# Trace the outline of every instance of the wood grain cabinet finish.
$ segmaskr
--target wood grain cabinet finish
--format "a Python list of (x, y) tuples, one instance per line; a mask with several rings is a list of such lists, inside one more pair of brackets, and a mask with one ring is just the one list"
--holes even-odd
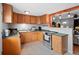
[(13, 18), (12, 23), (16, 23), (20, 24), (24, 23), (25, 24), (30, 24), (30, 15), (26, 15), (17, 13), (14, 12), (13, 14)]
[(16, 23), (23, 24), (21, 23), (28, 24), (49, 24), (49, 19), (47, 15), (39, 16), (26, 15), (17, 13), (13, 13), (13, 19), (12, 23)]
[(40, 16), (40, 24), (48, 24), (49, 22), (49, 16), (47, 15), (42, 15), (44, 16)]
[(43, 32), (38, 31), (36, 32), (32, 32), (32, 37), (33, 41), (43, 41)]
[(38, 31), (37, 33), (37, 37), (38, 41), (43, 41), (43, 36), (44, 38), (43, 32)]
[(3, 7), (3, 23), (12, 23), (13, 10), (12, 6), (8, 4), (3, 3), (2, 5)]
[(41, 17), (42, 24), (46, 24), (46, 19), (44, 15)]
[(31, 24), (36, 24), (37, 22), (36, 16), (31, 16), (31, 20), (30, 18), (31, 22)]
[(67, 52), (67, 51), (68, 44), (67, 46), (68, 42), (67, 43), (68, 39), (67, 36), (62, 36), (52, 35), (52, 45), (53, 51), (57, 52), (58, 53), (63, 54)]
[(21, 40), (22, 45), (23, 44), (35, 41), (43, 41), (43, 33), (41, 32), (20, 32)]
[(27, 43), (26, 42), (24, 35), (24, 32), (21, 32), (20, 34), (20, 38), (21, 44)]
[(36, 16), (36, 22), (37, 20), (36, 24), (41, 24), (40, 20), (40, 16)]
[(24, 23), (24, 17), (23, 19), (24, 15), (20, 14), (18, 14), (17, 19), (17, 23), (21, 23), (20, 24)]
[[(31, 38), (33, 37), (31, 35), (33, 34), (29, 32), (20, 32), (21, 42), (23, 44), (33, 41), (32, 40)], [(30, 36), (31, 36), (31, 37), (30, 37)]]
[(5, 55), (19, 55), (21, 53), (21, 49), (20, 38), (18, 37), (12, 37), (10, 38), (6, 38), (2, 40), (3, 44), (3, 50), (2, 54)]
[(12, 23), (16, 24), (18, 19), (18, 14), (14, 12), (13, 15)]
[(23, 16), (24, 20), (24, 23), (29, 24), (30, 24), (30, 15), (25, 15)]

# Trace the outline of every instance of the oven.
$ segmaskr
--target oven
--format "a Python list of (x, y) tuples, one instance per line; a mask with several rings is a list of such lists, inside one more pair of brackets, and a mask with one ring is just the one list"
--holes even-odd
[(44, 35), (44, 41), (43, 42), (45, 46), (52, 50), (51, 45), (52, 47), (52, 42), (51, 44), (52, 40), (51, 42), (52, 36), (50, 32), (45, 32)]
[(44, 40), (50, 43), (51, 35), (48, 35), (50, 34), (46, 32), (44, 35)]

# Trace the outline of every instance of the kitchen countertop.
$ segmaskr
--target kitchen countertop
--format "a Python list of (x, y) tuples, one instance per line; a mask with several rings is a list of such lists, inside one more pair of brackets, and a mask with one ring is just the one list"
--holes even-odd
[(17, 37), (21, 36), (18, 34), (20, 33), (18, 33), (11, 35), (2, 37), (3, 39), (6, 38)]
[(66, 36), (68, 34), (58, 33), (52, 33), (52, 35), (62, 36)]
[[(66, 34), (57, 32), (48, 30), (41, 30), (43, 32), (47, 32), (51, 34), (52, 35), (63, 36), (68, 35)], [(39, 31), (39, 30), (29, 31), (21, 30), (18, 32), (35, 32)]]
[[(15, 34), (14, 34), (7, 36), (2, 37), (3, 39), (8, 38), (19, 37), (19, 35), (20, 37), (19, 32), (38, 32), (40, 30), (35, 30), (37, 31), (20, 31)], [(43, 31), (41, 32), (47, 32), (51, 35), (64, 36), (68, 35), (66, 34), (53, 31), (46, 30), (42, 30), (39, 32)]]

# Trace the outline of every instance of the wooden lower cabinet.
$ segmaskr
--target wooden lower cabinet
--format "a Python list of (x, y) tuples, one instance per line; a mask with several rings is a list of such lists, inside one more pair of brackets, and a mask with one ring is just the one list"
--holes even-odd
[(68, 42), (67, 43), (68, 39), (67, 36), (62, 36), (52, 35), (52, 45), (53, 51), (57, 52), (58, 53), (63, 54), (67, 52)]
[(10, 38), (6, 38), (2, 40), (3, 45), (3, 49), (2, 54), (5, 55), (19, 55), (21, 53), (21, 49), (20, 38), (16, 37), (8, 37)]
[(24, 44), (31, 41), (31, 35), (30, 37), (31, 33), (27, 32), (20, 32), (21, 43)]
[(43, 36), (44, 38), (43, 32), (37, 32), (37, 38), (39, 41), (43, 41)]
[(41, 32), (36, 32), (38, 31), (34, 32), (20, 32), (21, 42), (23, 44), (35, 41), (42, 41), (43, 39), (43, 33)]

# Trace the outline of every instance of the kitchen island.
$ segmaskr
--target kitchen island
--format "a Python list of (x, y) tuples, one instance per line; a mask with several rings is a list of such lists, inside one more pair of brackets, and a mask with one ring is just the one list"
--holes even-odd
[(17, 32), (17, 34), (9, 36), (6, 37), (2, 39), (2, 44), (3, 42), (2, 46), (3, 44), (3, 49), (2, 54), (5, 55), (17, 55), (21, 53), (21, 47), (19, 34)]
[(58, 53), (63, 54), (67, 52), (68, 46), (68, 35), (67, 34), (59, 33), (54, 33), (52, 36), (52, 40), (51, 38), (52, 44), (51, 46), (53, 50), (54, 51)]

